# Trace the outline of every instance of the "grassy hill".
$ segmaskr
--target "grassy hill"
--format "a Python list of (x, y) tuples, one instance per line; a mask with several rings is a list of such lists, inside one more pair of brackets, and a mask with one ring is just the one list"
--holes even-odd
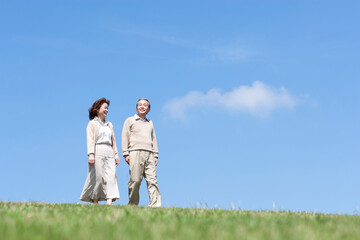
[(268, 211), (258, 211), (195, 209), (165, 208), (154, 209), (143, 207), (97, 205), (79, 204), (56, 204), (0, 202), (0, 239), (6, 240), (19, 239), (62, 239), (82, 239), (86, 240), (93, 239), (148, 239), (232, 239), (274, 239), (278, 240), (301, 239), (311, 240), (316, 239), (322, 239), (326, 240), (337, 239), (345, 240), (347, 239), (360, 240), (360, 216), (322, 214)]

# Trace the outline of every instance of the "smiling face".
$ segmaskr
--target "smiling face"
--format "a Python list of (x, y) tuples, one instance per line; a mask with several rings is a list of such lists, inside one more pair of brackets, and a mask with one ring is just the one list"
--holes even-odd
[(146, 114), (150, 111), (149, 102), (143, 99), (142, 99), (137, 102), (137, 108), (136, 106), (137, 112), (139, 117), (144, 118), (145, 118)]
[(99, 119), (104, 120), (108, 113), (108, 105), (107, 103), (103, 103), (99, 109), (97, 113), (98, 118), (101, 118)]

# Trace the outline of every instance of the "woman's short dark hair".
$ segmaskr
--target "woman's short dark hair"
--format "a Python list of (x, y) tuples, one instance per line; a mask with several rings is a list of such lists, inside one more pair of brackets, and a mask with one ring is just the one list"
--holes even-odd
[(148, 102), (149, 106), (148, 106), (150, 110), (151, 105), (148, 99), (144, 98), (142, 98), (138, 100), (136, 104), (136, 108), (138, 106), (138, 102), (142, 100), (144, 100)]
[(105, 98), (101, 98), (97, 100), (93, 103), (93, 104), (91, 108), (89, 108), (89, 118), (90, 120), (94, 119), (97, 115), (98, 114), (98, 110), (99, 110), (103, 103), (107, 103), (109, 107), (110, 103), (110, 100), (108, 100)]

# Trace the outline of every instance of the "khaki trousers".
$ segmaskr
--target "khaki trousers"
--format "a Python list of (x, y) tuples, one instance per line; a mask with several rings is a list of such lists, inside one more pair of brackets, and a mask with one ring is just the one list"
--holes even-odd
[(156, 168), (154, 155), (152, 152), (141, 150), (130, 151), (130, 159), (129, 168), (130, 178), (128, 183), (129, 191), (129, 205), (139, 205), (139, 190), (142, 179), (144, 177), (146, 181), (149, 195), (149, 207), (161, 207), (161, 197), (157, 182)]

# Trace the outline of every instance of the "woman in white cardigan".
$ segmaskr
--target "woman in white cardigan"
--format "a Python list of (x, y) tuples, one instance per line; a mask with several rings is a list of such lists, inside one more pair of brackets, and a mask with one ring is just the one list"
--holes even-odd
[(101, 98), (93, 103), (92, 107), (89, 110), (89, 117), (90, 121), (87, 126), (87, 141), (88, 163), (89, 164), (87, 178), (81, 195), (80, 200), (89, 202), (98, 203), (98, 201), (105, 201), (106, 199), (108, 205), (111, 205), (114, 200), (119, 199), (119, 192), (117, 184), (116, 167), (119, 163), (119, 158), (112, 123), (105, 119), (108, 113), (108, 108), (110, 101), (104, 98)]

